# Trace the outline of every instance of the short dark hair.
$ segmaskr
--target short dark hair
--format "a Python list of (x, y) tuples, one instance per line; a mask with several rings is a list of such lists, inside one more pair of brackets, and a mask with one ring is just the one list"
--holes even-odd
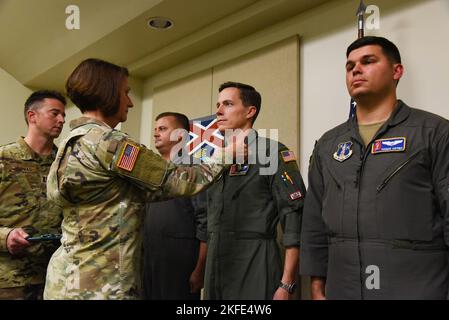
[(67, 94), (73, 102), (80, 110), (82, 113), (89, 110), (99, 110), (105, 116), (112, 116), (118, 112), (120, 101), (120, 89), (124, 79), (129, 76), (129, 72), (127, 68), (119, 66), (103, 60), (90, 58), (85, 60), (78, 65), (68, 78), (66, 84), (66, 88)]
[(28, 126), (27, 112), (31, 109), (34, 108), (38, 108), (40, 107), (40, 103), (45, 99), (54, 99), (60, 101), (65, 107), (66, 103), (66, 100), (64, 96), (59, 92), (54, 90), (39, 90), (34, 92), (29, 96), (24, 105), (24, 114), (25, 120)]
[(227, 88), (235, 88), (239, 89), (240, 93), (240, 97), (245, 107), (254, 106), (256, 109), (256, 113), (252, 119), (252, 123), (254, 123), (260, 111), (261, 107), (261, 96), (259, 92), (253, 87), (249, 85), (237, 82), (229, 82), (231, 81), (221, 84), (218, 91), (220, 92)]
[(188, 132), (190, 131), (190, 127), (189, 120), (187, 116), (181, 113), (173, 112), (163, 112), (158, 115), (155, 120), (157, 121), (158, 120), (162, 118), (170, 116), (174, 117), (177, 123), (184, 129)]
[(372, 36), (367, 36), (358, 39), (351, 43), (347, 49), (346, 54), (347, 58), (351, 52), (356, 49), (369, 45), (377, 45), (381, 47), (383, 52), (387, 57), (391, 63), (401, 63), (401, 58), (399, 50), (396, 45), (387, 39), (382, 37)]

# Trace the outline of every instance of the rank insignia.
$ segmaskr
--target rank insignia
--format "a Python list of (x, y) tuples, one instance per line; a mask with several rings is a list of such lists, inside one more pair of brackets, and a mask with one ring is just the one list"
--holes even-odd
[(137, 157), (139, 153), (140, 149), (139, 147), (129, 143), (126, 143), (120, 156), (117, 167), (123, 169), (127, 171), (132, 171), (134, 167)]
[(405, 151), (406, 143), (406, 138), (404, 137), (394, 137), (396, 138), (391, 138), (375, 140), (372, 145), (371, 152), (372, 154), (385, 153), (396, 152), (400, 152)]
[(345, 142), (339, 144), (337, 150), (333, 155), (334, 159), (340, 162), (342, 162), (350, 158), (353, 153), (353, 152), (351, 148), (353, 144), (352, 142)]
[(295, 200), (299, 199), (303, 197), (302, 193), (299, 190), (289, 195), (291, 199), (291, 200)]
[(282, 158), (285, 164), (286, 163), (292, 161), (296, 161), (296, 158), (294, 152), (290, 150), (285, 150), (280, 152)]
[(230, 167), (229, 176), (239, 176), (246, 175), (249, 169), (249, 164), (234, 164)]

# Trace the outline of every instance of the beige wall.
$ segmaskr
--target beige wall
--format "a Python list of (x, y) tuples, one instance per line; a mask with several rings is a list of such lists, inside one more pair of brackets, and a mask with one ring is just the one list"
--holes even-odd
[[(299, 145), (299, 138), (297, 134), (290, 134), (299, 130), (299, 103), (298, 99), (299, 77), (299, 40), (296, 36), (287, 39), (238, 58), (215, 67), (213, 73), (213, 107), (212, 112), (214, 112), (217, 92), (220, 85), (227, 81), (236, 81), (251, 84), (262, 94), (262, 107), (254, 126), (255, 129), (278, 130), (278, 139), (290, 148), (297, 154)], [(269, 130), (266, 135), (269, 136)]]
[(1, 111), (2, 115), (0, 118), (0, 145), (15, 141), (20, 135), (24, 136), (26, 133), (26, 125), (23, 113), (24, 107), (24, 103), (32, 91), (22, 85), (15, 79), (1, 68), (0, 69), (0, 91)]
[[(262, 93), (262, 108), (255, 125), (255, 129), (278, 129), (279, 139), (297, 153), (299, 136), (290, 132), (298, 132), (299, 126), (299, 107), (298, 90), (299, 70), (298, 37), (291, 37), (227, 62), (176, 81), (154, 88), (152, 96), (152, 118), (163, 111), (172, 111), (185, 113), (189, 118), (197, 118), (215, 113), (215, 105), (219, 86), (225, 81), (236, 81), (251, 84)], [(149, 137), (150, 130), (142, 132), (142, 140)], [(280, 117), (279, 114), (288, 115), (288, 117)], [(265, 135), (270, 135), (269, 131)]]
[[(358, 0), (333, 1), (278, 24), (259, 31), (250, 36), (217, 49), (160, 73), (145, 81), (144, 86), (143, 108), (145, 117), (152, 117), (153, 88), (162, 86), (244, 56), (293, 36), (301, 37), (299, 63), (300, 79), (297, 94), (299, 98), (300, 113), (298, 130), (291, 130), (290, 135), (299, 138), (299, 159), (301, 172), (306, 179), (309, 158), (315, 141), (327, 130), (346, 120), (349, 108), (349, 100), (344, 81), (345, 48), (357, 37), (355, 11), (359, 4)], [(366, 3), (378, 5), (381, 11), (380, 30), (367, 30), (367, 35), (383, 35), (394, 41), (401, 50), (406, 72), (398, 88), (399, 97), (411, 105), (449, 117), (449, 110), (446, 106), (449, 96), (447, 85), (449, 81), (449, 42), (447, 38), (449, 31), (449, 0), (374, 0)], [(141, 140), (150, 139), (147, 133), (152, 129), (147, 127), (141, 134)], [(281, 119), (286, 119), (291, 115), (281, 112), (275, 115)], [(274, 110), (267, 111), (268, 105), (264, 103), (263, 113), (274, 112)], [(296, 62), (290, 57), (293, 68)], [(264, 96), (271, 92), (264, 89)], [(248, 75), (249, 83), (252, 77)]]

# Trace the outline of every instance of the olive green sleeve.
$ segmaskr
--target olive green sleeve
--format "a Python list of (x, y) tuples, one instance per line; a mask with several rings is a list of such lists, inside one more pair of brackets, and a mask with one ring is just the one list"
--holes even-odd
[(285, 247), (294, 246), (298, 247), (300, 244), (300, 232), (302, 220), (302, 213), (305, 195), (306, 194), (304, 183), (295, 159), (286, 162), (281, 155), (281, 152), (290, 150), (287, 149), (279, 149), (279, 161), (277, 173), (272, 178), (272, 193), (277, 205), (281, 226), (283, 230), (283, 235), (282, 242)]

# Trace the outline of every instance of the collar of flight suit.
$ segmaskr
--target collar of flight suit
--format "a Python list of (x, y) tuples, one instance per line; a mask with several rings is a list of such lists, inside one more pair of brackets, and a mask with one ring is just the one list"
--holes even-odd
[[(389, 128), (394, 127), (398, 125), (404, 121), (410, 116), (411, 108), (405, 104), (402, 100), (397, 100), (397, 104), (389, 118), (385, 122), (381, 127), (377, 133), (376, 136), (380, 135), (386, 132)], [(348, 131), (352, 131), (354, 133), (358, 133), (352, 136), (357, 137), (360, 143), (364, 145), (361, 138), (359, 134), (358, 124), (356, 116), (355, 116), (347, 121), (347, 127)]]
[(44, 160), (48, 158), (50, 158), (51, 162), (55, 159), (57, 152), (58, 148), (54, 143), (53, 145), (52, 152), (50, 156), (42, 156), (35, 152), (26, 142), (23, 136), (20, 136), (17, 141), (16, 143), (20, 146), (20, 159), (25, 160)]
[(89, 124), (96, 124), (100, 126), (111, 128), (109, 125), (104, 122), (90, 117), (82, 116), (82, 117), (75, 119), (70, 122), (70, 129), (73, 130), (84, 125)]

